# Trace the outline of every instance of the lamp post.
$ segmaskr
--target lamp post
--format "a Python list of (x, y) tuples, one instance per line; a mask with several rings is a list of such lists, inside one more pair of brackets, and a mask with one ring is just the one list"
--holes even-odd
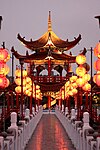
[(23, 111), (23, 68), (24, 60), (23, 59), (19, 59), (19, 60), (21, 67), (21, 118), (23, 119), (24, 118)]
[(1, 21), (3, 20), (2, 16), (0, 16), (0, 31), (1, 29)]

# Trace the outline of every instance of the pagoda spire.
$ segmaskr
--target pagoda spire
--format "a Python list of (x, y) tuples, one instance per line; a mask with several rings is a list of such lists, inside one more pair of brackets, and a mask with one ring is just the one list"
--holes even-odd
[(48, 31), (52, 31), (51, 20), (51, 11), (49, 11), (48, 22)]

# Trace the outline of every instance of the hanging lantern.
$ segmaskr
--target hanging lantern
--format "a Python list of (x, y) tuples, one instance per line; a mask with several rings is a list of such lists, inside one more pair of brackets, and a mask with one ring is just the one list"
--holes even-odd
[(65, 84), (65, 87), (69, 86), (70, 82), (71, 81), (67, 81)]
[(73, 75), (75, 76), (70, 77), (69, 81), (70, 79), (70, 82), (75, 82), (77, 80), (77, 76)]
[(78, 78), (76, 81), (76, 82), (78, 86), (79, 87), (80, 87), (84, 86), (85, 82), (83, 78)]
[(9, 80), (4, 76), (0, 76), (0, 88), (5, 88), (9, 86)]
[(72, 82), (72, 87), (75, 88), (79, 87), (78, 86), (76, 82), (74, 82), (73, 84)]
[(93, 82), (96, 83), (96, 75), (94, 75), (93, 78)]
[(26, 77), (26, 81), (27, 83), (31, 82), (31, 78), (30, 77)]
[(15, 71), (15, 76), (17, 77), (21, 77), (21, 71), (22, 70), (18, 69), (16, 70)]
[(69, 90), (68, 95), (73, 96), (73, 92), (71, 90), (70, 92)]
[(94, 68), (95, 70), (100, 71), (100, 59), (99, 59), (95, 62), (94, 63)]
[(81, 88), (85, 91), (90, 91), (91, 89), (91, 85), (89, 83), (85, 83), (85, 85)]
[(8, 57), (3, 61), (6, 62), (10, 59), (10, 54), (8, 54)]
[[(16, 77), (15, 82), (17, 85), (21, 85), (21, 78), (17, 78)], [(23, 81), (23, 87), (26, 83), (26, 80), (24, 78)]]
[(26, 88), (28, 89), (32, 89), (32, 86), (30, 84), (26, 84)]
[(0, 62), (6, 62), (6, 60), (8, 57), (8, 51), (6, 49), (2, 48), (0, 48)]
[(95, 78), (95, 82), (99, 87), (100, 85), (100, 74), (96, 74)]
[(75, 87), (72, 91), (73, 95), (77, 94), (78, 91)]
[(21, 86), (17, 86), (15, 89), (16, 93), (20, 94), (21, 92)]
[(99, 59), (100, 57), (100, 42), (99, 42), (94, 49), (94, 55), (98, 57)]
[(86, 74), (86, 69), (84, 67), (80, 66), (76, 68), (76, 74), (80, 77), (84, 76), (85, 72)]
[[(21, 71), (22, 70), (18, 69), (16, 70), (15, 71), (15, 76), (17, 77), (21, 77)], [(25, 70), (22, 71), (23, 78), (27, 76), (27, 71)]]
[(86, 58), (85, 55), (81, 54), (79, 54), (76, 58), (76, 63), (80, 65), (84, 64), (86, 62)]
[(23, 77), (26, 77), (27, 76), (27, 72), (28, 71), (24, 70), (21, 72), (23, 73)]
[(10, 69), (9, 68), (5, 63), (0, 63), (0, 74), (3, 75), (7, 75), (8, 74)]
[(86, 74), (82, 77), (86, 83), (87, 82), (89, 81), (91, 77), (90, 74)]

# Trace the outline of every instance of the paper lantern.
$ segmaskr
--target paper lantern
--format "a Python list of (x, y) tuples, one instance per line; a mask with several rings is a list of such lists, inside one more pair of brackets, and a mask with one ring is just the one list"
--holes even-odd
[(85, 72), (86, 74), (86, 69), (84, 67), (80, 66), (76, 68), (76, 74), (80, 77), (84, 76)]
[(95, 78), (95, 82), (99, 87), (100, 85), (100, 74), (96, 74)]
[(16, 93), (20, 94), (21, 92), (21, 86), (17, 86), (15, 89)]
[[(21, 85), (21, 78), (17, 78), (16, 77), (15, 82), (17, 85)], [(24, 78), (23, 81), (23, 87), (26, 83), (26, 80)]]
[(81, 88), (85, 91), (90, 91), (91, 89), (91, 85), (89, 83), (85, 83), (85, 85)]
[(10, 69), (9, 68), (5, 63), (0, 63), (0, 74), (3, 75), (7, 75), (8, 74)]
[(76, 81), (76, 82), (78, 86), (79, 87), (80, 87), (84, 86), (85, 82), (83, 78), (78, 78)]
[(94, 62), (94, 69), (98, 71), (100, 71), (100, 59), (96, 60), (96, 62)]
[(98, 57), (99, 59), (100, 57), (100, 42), (98, 43), (97, 43), (96, 47), (94, 49), (94, 55)]
[(0, 76), (0, 88), (5, 88), (9, 86), (9, 80), (4, 76)]
[(90, 74), (86, 74), (82, 77), (86, 83), (87, 82), (89, 81), (91, 77)]
[(79, 54), (76, 58), (76, 63), (80, 65), (84, 64), (86, 62), (86, 58), (85, 55), (81, 54)]
[(72, 91), (73, 95), (77, 94), (78, 90), (74, 88)]
[(75, 82), (77, 80), (77, 76), (73, 76), (72, 77), (71, 76), (69, 80), (71, 81), (69, 82)]
[(7, 59), (8, 57), (8, 51), (6, 49), (2, 48), (0, 48), (0, 62), (7, 62), (5, 61), (9, 59)]
[[(15, 71), (15, 76), (17, 77), (21, 77), (21, 71), (22, 70), (18, 69), (16, 70)], [(25, 70), (23, 70), (22, 73), (23, 78), (27, 76), (27, 71)]]

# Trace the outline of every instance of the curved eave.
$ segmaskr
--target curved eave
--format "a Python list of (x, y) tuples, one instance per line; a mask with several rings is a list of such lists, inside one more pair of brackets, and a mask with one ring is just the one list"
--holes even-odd
[[(11, 51), (16, 58), (19, 59), (24, 59), (24, 62), (31, 62), (33, 60), (44, 60), (47, 56), (48, 53), (46, 52), (36, 53), (29, 55), (30, 54), (26, 55), (22, 55), (20, 54), (16, 51), (15, 51), (13, 47), (12, 47)], [(76, 56), (73, 56), (62, 53), (62, 54), (51, 53), (53, 58), (55, 59), (53, 60), (62, 60), (71, 62), (75, 62)]]
[(67, 39), (67, 41), (62, 40), (58, 37), (56, 35), (53, 31), (50, 32), (51, 34), (50, 38), (51, 36), (51, 40), (55, 46), (59, 48), (63, 48), (64, 50), (68, 50), (72, 48), (77, 44), (78, 44), (81, 39), (81, 35), (79, 33), (79, 36), (72, 41), (70, 43)]
[(22, 43), (22, 44), (26, 45), (24, 46), (34, 51), (35, 50), (41, 48), (45, 46), (48, 40), (48, 37), (46, 33), (41, 37), (41, 38), (35, 41), (29, 40), (31, 41), (26, 41), (25, 39), (20, 36), (20, 35), (19, 33), (17, 37)]
[(81, 35), (80, 35), (76, 38), (74, 38), (76, 39), (70, 42), (68, 40), (66, 41), (62, 40), (52, 31), (47, 31), (42, 37), (35, 41), (29, 40), (31, 41), (26, 41), (25, 39), (20, 36), (20, 35), (19, 33), (17, 37), (25, 46), (26, 47), (34, 51), (35, 50), (37, 50), (41, 48), (45, 47), (45, 46), (47, 43), (49, 36), (51, 40), (55, 47), (66, 50), (68, 50), (72, 48), (77, 44), (78, 44), (81, 39)]

